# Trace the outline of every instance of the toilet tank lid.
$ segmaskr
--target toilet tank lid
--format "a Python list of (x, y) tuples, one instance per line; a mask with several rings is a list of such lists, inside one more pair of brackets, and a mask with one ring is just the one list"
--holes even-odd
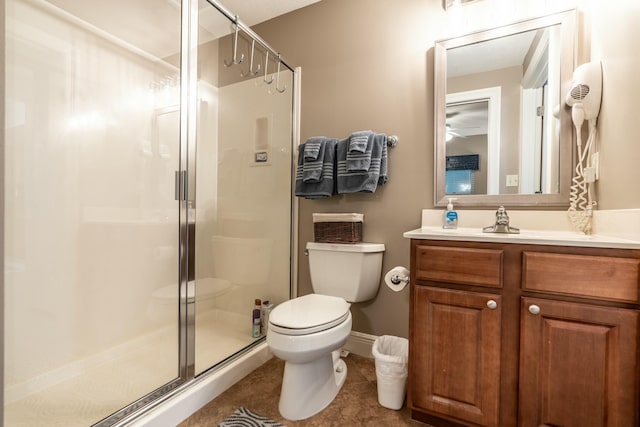
[(328, 251), (345, 252), (385, 252), (385, 245), (380, 243), (367, 243), (345, 244), (323, 243), (311, 242), (307, 242), (306, 249), (309, 250)]

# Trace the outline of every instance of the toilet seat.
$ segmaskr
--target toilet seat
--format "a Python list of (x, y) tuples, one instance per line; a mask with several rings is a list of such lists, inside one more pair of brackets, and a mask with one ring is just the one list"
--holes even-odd
[(286, 335), (303, 335), (312, 334), (332, 328), (342, 323), (348, 318), (350, 305), (344, 299), (337, 297), (315, 294), (310, 294), (287, 301), (286, 301), (276, 307), (271, 313), (269, 319), (269, 329), (274, 332)]

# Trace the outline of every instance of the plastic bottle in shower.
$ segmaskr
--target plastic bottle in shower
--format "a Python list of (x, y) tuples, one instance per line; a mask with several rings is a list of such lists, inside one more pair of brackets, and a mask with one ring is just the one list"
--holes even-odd
[(255, 304), (254, 308), (252, 312), (252, 331), (251, 333), (252, 337), (256, 338), (260, 336), (261, 328), (261, 299), (255, 299)]
[(268, 329), (269, 319), (270, 313), (273, 307), (273, 304), (268, 301), (270, 300), (265, 300), (262, 302), (261, 319), (261, 333), (265, 335), (267, 334)]

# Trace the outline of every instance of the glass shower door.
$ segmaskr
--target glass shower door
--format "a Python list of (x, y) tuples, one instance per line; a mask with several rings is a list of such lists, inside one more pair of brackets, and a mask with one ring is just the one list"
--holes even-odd
[(124, 2), (41, 0), (6, 0), (6, 59), (5, 244), (5, 355), (4, 424), (14, 426), (54, 425), (89, 426), (152, 392), (179, 382), (179, 213), (174, 191), (174, 173), (180, 166), (180, 5), (164, 1)]
[(93, 0), (6, 0), (5, 86), (6, 98), (4, 222), (5, 238), (4, 424), (12, 426), (108, 426), (264, 339), (252, 336), (250, 313), (256, 298), (277, 304), (291, 297), (293, 71), (257, 44), (252, 69), (248, 61), (252, 34), (241, 33), (238, 46), (247, 59), (240, 65), (224, 66), (231, 61), (232, 15), (213, 0), (156, 0), (108, 2)]
[[(293, 72), (281, 63), (279, 67), (272, 51), (266, 64), (265, 48), (240, 29), (236, 40), (236, 27), (230, 19), (205, 0), (198, 0), (198, 10), (197, 106), (198, 112), (195, 158), (196, 162), (195, 235), (195, 375), (200, 374), (260, 340), (267, 331), (252, 337), (252, 312), (256, 298), (276, 304), (290, 298), (291, 250), (291, 199), (293, 83)], [(237, 51), (234, 65), (233, 46)]]

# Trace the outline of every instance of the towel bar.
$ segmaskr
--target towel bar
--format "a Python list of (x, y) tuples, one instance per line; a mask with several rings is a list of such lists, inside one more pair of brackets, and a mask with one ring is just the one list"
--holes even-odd
[(394, 147), (398, 145), (399, 140), (398, 136), (394, 135), (389, 135), (387, 138), (387, 146), (390, 147)]

